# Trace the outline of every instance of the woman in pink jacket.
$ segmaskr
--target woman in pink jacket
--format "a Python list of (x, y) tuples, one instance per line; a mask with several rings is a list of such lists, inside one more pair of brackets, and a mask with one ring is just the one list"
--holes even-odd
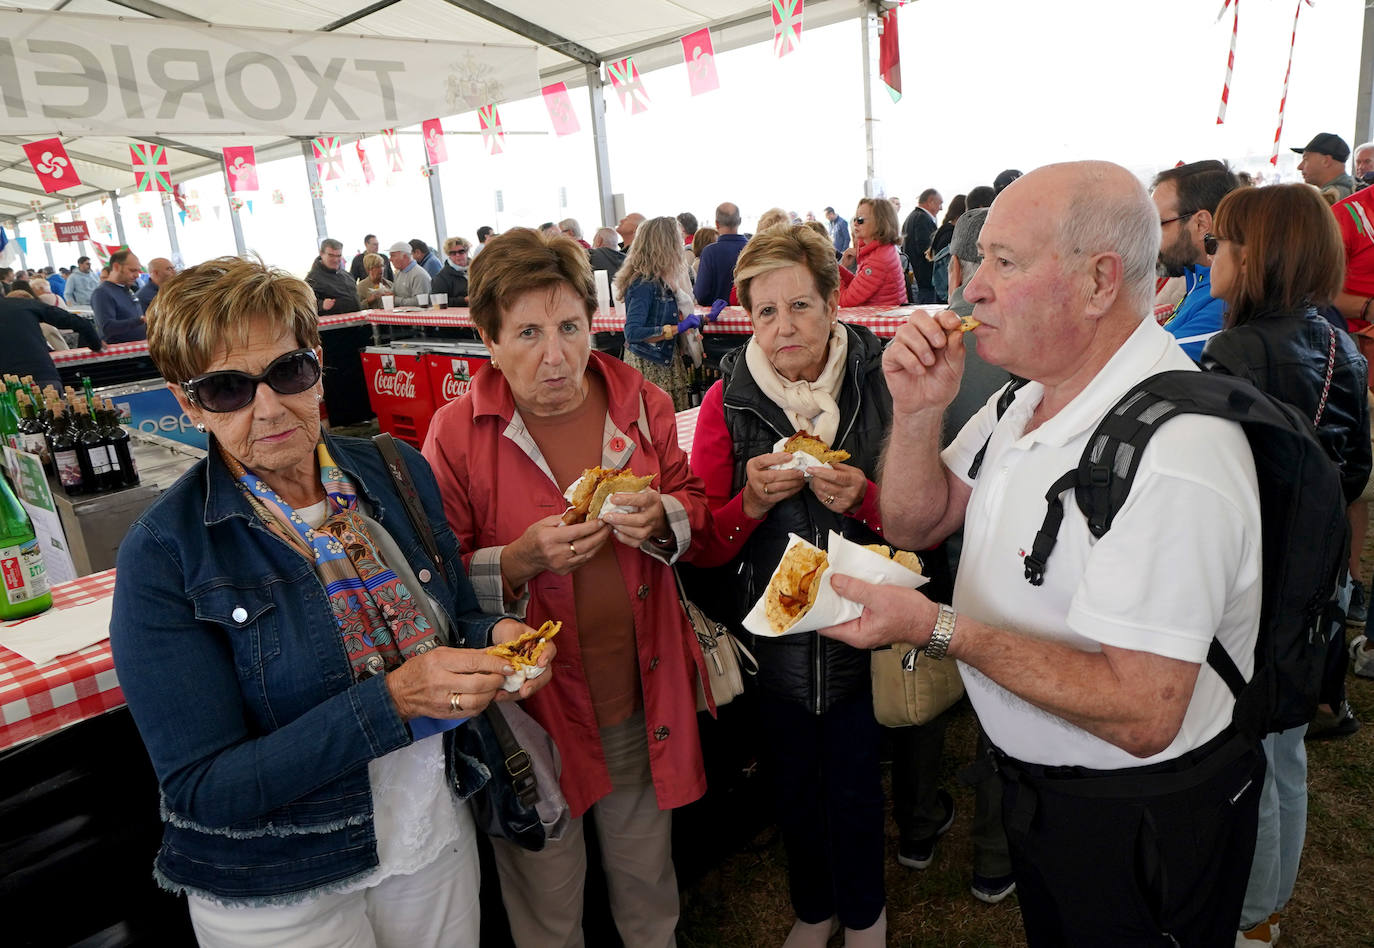
[[(671, 565), (711, 529), (702, 485), (678, 444), (671, 400), (635, 370), (589, 348), (596, 295), (587, 253), (573, 240), (520, 228), (493, 238), (470, 268), (469, 307), (493, 361), (475, 375), (469, 392), (436, 413), (424, 446), (483, 610), (515, 612), (536, 625), (550, 618), (563, 622), (553, 681), (524, 706), (553, 737), (563, 758), (561, 785), (574, 819), (568, 834), (536, 854), (493, 838), (503, 897), (519, 948), (580, 945), (586, 855), (581, 816), (593, 808), (614, 917), (624, 944), (660, 948), (673, 945), (680, 904), (670, 849), (671, 811), (702, 796), (706, 780), (697, 729), (695, 688), (704, 660), (679, 602)], [(649, 489), (609, 497), (625, 510), (577, 525), (563, 525), (564, 491), (585, 469), (599, 466), (655, 476)]]
[(884, 198), (863, 198), (858, 204), (851, 221), (854, 244), (844, 252), (840, 262), (841, 289), (839, 307), (878, 306), (898, 306), (907, 304), (906, 283), (897, 247), (900, 236), (897, 214), (891, 202)]

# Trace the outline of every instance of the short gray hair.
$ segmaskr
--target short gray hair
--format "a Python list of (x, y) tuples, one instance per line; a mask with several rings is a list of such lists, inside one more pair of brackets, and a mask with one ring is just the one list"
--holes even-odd
[(342, 251), (343, 247), (342, 243), (338, 240), (331, 238), (326, 238), (321, 241), (320, 248), (320, 253), (323, 253), (326, 249)]
[(1074, 196), (1065, 210), (1059, 229), (1060, 244), (1067, 255), (1084, 255), (1111, 252), (1121, 256), (1123, 266), (1121, 298), (1140, 314), (1148, 314), (1155, 295), (1155, 277), (1161, 239), (1158, 211), (1142, 184), (1132, 177), (1133, 186), (1118, 194), (1106, 183), (1122, 171), (1118, 166), (1103, 162), (1088, 164)]
[(619, 235), (613, 228), (604, 226), (595, 231), (593, 242), (597, 247), (605, 246), (613, 249), (617, 247), (619, 242)]
[(570, 217), (559, 222), (557, 226), (561, 232), (565, 231), (570, 232), (574, 238), (581, 239), (583, 235), (580, 225), (576, 219)]

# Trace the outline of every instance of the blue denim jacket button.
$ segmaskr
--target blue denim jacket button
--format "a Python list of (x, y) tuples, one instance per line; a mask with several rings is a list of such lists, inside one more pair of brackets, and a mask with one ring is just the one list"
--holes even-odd
[(235, 622), (242, 623), (246, 621), (248, 617), (247, 610), (241, 606), (238, 606), (232, 611), (231, 616)]
[(431, 581), (432, 573), (427, 569), (421, 569), (417, 575), (420, 582), (427, 583)]

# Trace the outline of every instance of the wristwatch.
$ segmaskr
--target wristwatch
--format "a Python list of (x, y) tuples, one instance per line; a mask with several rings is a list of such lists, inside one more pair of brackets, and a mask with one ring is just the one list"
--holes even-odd
[(924, 651), (928, 658), (935, 660), (940, 660), (944, 658), (954, 632), (957, 613), (954, 609), (943, 603), (939, 605), (939, 610), (933, 630)]

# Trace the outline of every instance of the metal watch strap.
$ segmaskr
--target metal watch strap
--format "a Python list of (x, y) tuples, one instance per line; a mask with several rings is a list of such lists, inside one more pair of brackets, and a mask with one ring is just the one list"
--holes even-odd
[(944, 658), (954, 632), (957, 613), (953, 608), (941, 602), (935, 624), (928, 642), (923, 649), (927, 657), (934, 660), (940, 660)]

